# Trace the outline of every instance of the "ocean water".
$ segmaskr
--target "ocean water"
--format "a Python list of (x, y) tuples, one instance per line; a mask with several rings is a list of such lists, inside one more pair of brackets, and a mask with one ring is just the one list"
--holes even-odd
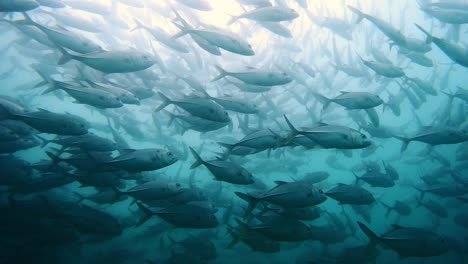
[(289, 0), (163, 1), (137, 0), (103, 1), (51, 0), (0, 1), (0, 239), (0, 263), (467, 263), (468, 242), (467, 183), (468, 159), (468, 70), (467, 30), (468, 4), (464, 1), (344, 1)]

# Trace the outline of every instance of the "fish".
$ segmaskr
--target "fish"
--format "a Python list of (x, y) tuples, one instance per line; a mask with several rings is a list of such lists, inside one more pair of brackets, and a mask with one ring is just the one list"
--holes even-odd
[(448, 128), (426, 127), (424, 132), (421, 133), (409, 138), (405, 137), (397, 136), (396, 138), (401, 140), (403, 143), (401, 149), (401, 153), (408, 147), (409, 143), (413, 141), (417, 141), (425, 143), (433, 146), (437, 145), (446, 144), (456, 144), (464, 142), (468, 140), (468, 134), (466, 130), (462, 129)]
[(159, 107), (155, 109), (155, 113), (163, 109), (170, 104), (174, 104), (195, 116), (212, 121), (225, 123), (230, 121), (230, 118), (227, 112), (219, 105), (208, 99), (196, 96), (192, 96), (177, 100), (172, 100), (162, 93), (158, 91), (158, 95), (163, 99), (163, 103)]
[(339, 96), (332, 98), (328, 98), (322, 95), (314, 94), (318, 99), (324, 103), (323, 109), (326, 109), (330, 103), (335, 103), (340, 105), (344, 107), (349, 110), (362, 109), (366, 109), (375, 107), (383, 104), (383, 100), (377, 95), (372, 94), (367, 92), (351, 92), (341, 91)]
[(182, 26), (181, 31), (171, 38), (178, 38), (184, 35), (188, 34), (197, 36), (203, 39), (212, 45), (235, 54), (246, 56), (251, 56), (256, 55), (251, 45), (240, 37), (233, 34), (229, 32), (225, 32), (220, 30), (196, 29)]
[(155, 148), (148, 148), (146, 149), (130, 149), (112, 160), (101, 163), (103, 165), (107, 165), (128, 171), (136, 172), (157, 170), (171, 165), (177, 161), (177, 158), (169, 151), (161, 149)]
[(21, 121), (27, 124), (42, 133), (47, 133), (61, 135), (83, 135), (88, 133), (89, 125), (74, 117), (70, 115), (66, 114), (62, 114), (51, 112), (47, 110), (40, 108), (39, 110), (34, 112), (16, 113), (8, 113), (9, 118), (8, 119)]
[(235, 163), (227, 161), (219, 160), (204, 161), (199, 155), (193, 148), (189, 147), (190, 150), (196, 161), (192, 164), (190, 168), (193, 169), (201, 165), (203, 165), (215, 176), (216, 180), (223, 181), (235, 184), (241, 184), (245, 185), (249, 184), (253, 184), (255, 180), (254, 181), (253, 175), (244, 168)]
[(267, 202), (287, 208), (300, 208), (312, 206), (322, 203), (327, 199), (323, 191), (305, 182), (291, 182), (277, 181), (275, 187), (267, 191), (260, 194), (248, 194), (240, 192), (235, 192), (236, 195), (242, 199), (248, 202), (248, 207), (246, 210), (246, 215), (249, 215), (259, 202)]
[(139, 221), (136, 226), (140, 226), (149, 219), (152, 215), (156, 215), (160, 217), (166, 221), (178, 227), (185, 228), (199, 228), (203, 229), (216, 227), (219, 223), (215, 215), (214, 216), (215, 210), (208, 204), (204, 203), (192, 202), (192, 203), (176, 205), (169, 207), (156, 211), (152, 211), (141, 203), (137, 202), (138, 207), (143, 211), (145, 215)]
[[(294, 219), (280, 216), (267, 217), (263, 217), (256, 216), (262, 222), (258, 225), (246, 227), (247, 228), (255, 230), (272, 239), (278, 241), (287, 241), (292, 242), (309, 240), (312, 236), (312, 232), (311, 228), (302, 222)], [(237, 221), (239, 225), (242, 222)]]
[(149, 27), (144, 25), (139, 21), (135, 19), (136, 26), (132, 29), (129, 31), (134, 31), (138, 29), (143, 29), (150, 33), (155, 39), (163, 44), (168, 47), (176, 51), (183, 53), (188, 53), (189, 51), (187, 47), (173, 39), (169, 34), (165, 33), (162, 29), (155, 27)]
[(274, 72), (268, 72), (255, 69), (250, 70), (245, 72), (228, 72), (219, 66), (216, 66), (217, 70), (221, 73), (211, 81), (215, 81), (223, 78), (227, 76), (233, 77), (245, 83), (253, 85), (264, 86), (271, 86), (284, 85), (293, 81), (286, 73)]
[(247, 19), (256, 21), (267, 22), (274, 22), (289, 21), (294, 19), (298, 17), (299, 15), (295, 10), (290, 8), (288, 9), (281, 7), (267, 6), (265, 7), (261, 7), (245, 13), (238, 16), (234, 16), (228, 23), (229, 25), (235, 22), (240, 19)]
[(284, 117), (294, 136), (300, 134), (304, 135), (324, 148), (352, 149), (356, 149), (368, 147), (372, 143), (365, 135), (351, 128), (340, 126), (324, 124), (318, 126), (313, 128), (301, 131), (296, 129), (290, 122), (288, 118), (285, 115)]
[(430, 34), (427, 30), (420, 26), (421, 25), (416, 24), (416, 27), (423, 32), (426, 36), (427, 37), (426, 42), (430, 43), (434, 43), (438, 47), (450, 58), (455, 62), (465, 67), (468, 67), (468, 59), (466, 59), (466, 55), (468, 52), (466, 49), (456, 44), (434, 36)]
[(248, 246), (254, 251), (270, 253), (279, 252), (280, 250), (280, 242), (272, 239), (252, 228), (251, 228), (245, 223), (238, 219), (235, 220), (238, 224), (238, 228), (228, 225), (228, 233), (232, 236), (232, 240), (228, 246), (228, 248), (232, 248), (240, 241), (244, 243)]
[(61, 49), (63, 55), (58, 62), (59, 65), (65, 64), (71, 60), (76, 60), (81, 62), (92, 68), (107, 74), (114, 73), (124, 73), (140, 71), (147, 69), (155, 64), (155, 60), (148, 53), (135, 50), (113, 51), (104, 51), (92, 53), (91, 54), (75, 55), (71, 54), (65, 50)]
[(328, 196), (336, 200), (342, 204), (349, 204), (362, 205), (371, 204), (375, 202), (374, 196), (368, 191), (358, 185), (350, 184), (338, 183), (335, 187), (324, 193)]
[(0, 1), (0, 12), (23, 12), (33, 10), (39, 7), (40, 5), (37, 1), (31, 0), (8, 0), (4, 1)]
[(118, 108), (123, 106), (123, 104), (117, 96), (109, 92), (102, 90), (93, 88), (89, 88), (83, 87), (73, 83), (67, 82), (62, 82), (45, 77), (50, 87), (45, 90), (42, 94), (46, 94), (58, 90), (62, 90), (75, 99), (77, 104), (85, 104), (93, 106), (97, 108), (103, 109), (110, 108)]
[(112, 188), (117, 196), (127, 195), (144, 202), (149, 202), (157, 200), (164, 200), (172, 198), (181, 194), (183, 191), (184, 186), (181, 183), (177, 182), (150, 181), (131, 188), (125, 191), (122, 191), (114, 187)]
[(63, 28), (59, 29), (54, 29), (47, 27), (35, 22), (25, 13), (24, 14), (27, 22), (34, 26), (40, 30), (47, 35), (48, 39), (58, 46), (62, 48), (66, 48), (78, 53), (84, 54), (98, 52), (102, 51), (102, 48), (98, 45), (92, 42), (91, 40), (67, 30)]
[(398, 253), (401, 258), (410, 257), (431, 257), (441, 255), (448, 251), (449, 247), (447, 239), (429, 230), (415, 227), (407, 227), (396, 225), (392, 225), (393, 229), (381, 236), (377, 235), (363, 223), (357, 221), (357, 223), (360, 228), (370, 240), (368, 247), (374, 247), (376, 244), (381, 243)]

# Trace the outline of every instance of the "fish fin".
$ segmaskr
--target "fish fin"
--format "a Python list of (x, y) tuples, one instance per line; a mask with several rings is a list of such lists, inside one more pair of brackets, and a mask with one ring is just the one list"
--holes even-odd
[(358, 182), (360, 178), (354, 171), (355, 170), (351, 170), (351, 171), (353, 174), (355, 178), (355, 184), (358, 184)]
[(57, 63), (59, 64), (57, 65), (62, 65), (68, 62), (74, 58), (75, 57), (63, 48), (58, 46), (57, 47), (60, 51), (62, 54), (62, 56)]
[(189, 147), (190, 150), (192, 154), (196, 160), (191, 166), (190, 169), (193, 169), (203, 164), (204, 164), (204, 162), (197, 152), (191, 147)]
[(113, 186), (111, 187), (112, 189), (116, 194), (117, 198), (122, 195), (123, 195), (127, 194), (125, 192), (118, 189), (117, 187)]
[(365, 16), (366, 15), (359, 10), (355, 8), (348, 5), (348, 7), (352, 12), (358, 16), (358, 20), (357, 18), (356, 24), (360, 23)]
[(248, 206), (245, 212), (245, 217), (248, 217), (256, 206), (260, 200), (260, 199), (248, 194), (240, 192), (235, 192), (236, 195), (240, 198), (248, 202)]
[(416, 186), (413, 186), (413, 188), (414, 188), (420, 192), (421, 194), (419, 200), (419, 201), (423, 201), (422, 200), (424, 197), (427, 191)]
[(86, 199), (84, 196), (77, 192), (73, 192), (74, 195), (78, 197), (77, 203), (79, 204), (80, 203), (85, 199)]
[(393, 229), (401, 229), (406, 227), (397, 224), (393, 224), (391, 225)]
[(228, 72), (227, 72), (221, 67), (217, 65), (215, 65), (216, 69), (219, 71), (219, 75), (217, 76), (213, 79), (210, 81), (212, 82), (216, 81), (225, 77), (228, 75)]
[[(245, 238), (249, 229), (248, 225), (237, 218), (235, 218), (236, 223), (238, 224), (239, 233), (236, 237), (232, 232), (229, 232), (233, 238), (227, 247), (227, 248), (231, 248), (244, 238)], [(233, 229), (232, 225), (227, 227)]]
[(380, 240), (380, 238), (370, 229), (363, 223), (359, 221), (357, 221), (357, 223), (359, 227), (365, 234), (369, 239), (368, 248), (372, 248), (376, 246), (377, 242), (381, 241)]
[(326, 110), (332, 101), (332, 100), (320, 94), (316, 93), (312, 93), (317, 99), (319, 101), (323, 104), (322, 111)]
[(141, 203), (140, 202), (136, 202), (137, 205), (141, 210), (144, 214), (140, 219), (135, 226), (136, 227), (140, 226), (141, 225), (147, 221), (153, 214), (154, 216), (154, 212), (152, 211)]
[(229, 26), (236, 22), (240, 17), (241, 16), (231, 16), (230, 20), (227, 22), (228, 27)]
[(223, 143), (221, 142), (217, 142), (219, 145), (227, 149), (226, 150), (222, 155), (221, 155), (224, 160), (226, 160), (229, 156), (232, 150), (235, 146), (234, 144)]
[(300, 131), (296, 129), (288, 118), (284, 113), (283, 115), (285, 121), (286, 119), (286, 122), (291, 130), (291, 134), (285, 142), (285, 145), (292, 141), (294, 138), (295, 137), (300, 134)]
[(440, 92), (441, 92), (447, 96), (449, 97), (449, 104), (452, 104), (453, 100), (455, 97), (455, 95), (453, 94), (451, 94), (441, 90)]
[(164, 110), (165, 113), (169, 115), (169, 120), (167, 126), (170, 127), (176, 118), (177, 116), (174, 114), (168, 111)]
[(46, 155), (54, 162), (52, 163), (57, 163), (61, 161), (63, 161), (63, 159), (49, 151), (46, 151)]
[(396, 138), (402, 141), (402, 145), (400, 151), (400, 153), (402, 153), (406, 150), (408, 146), (411, 141), (411, 139), (405, 137), (399, 136), (393, 136)]
[(167, 237), (172, 244), (176, 244), (178, 242), (176, 240), (172, 238), (168, 233), (167, 236)]
[(416, 27), (423, 32), (426, 36), (426, 43), (431, 43), (432, 41), (433, 36), (425, 29), (419, 25), (415, 23)]
[(158, 112), (163, 109), (170, 104), (171, 104), (174, 102), (170, 100), (167, 96), (160, 92), (158, 92), (158, 95), (163, 99), (163, 103), (157, 108), (156, 107), (155, 112)]
[(393, 208), (386, 204), (382, 202), (379, 203), (387, 209), (385, 216), (385, 217), (389, 217), (388, 216), (391, 212), (391, 211)]
[(289, 183), (285, 181), (280, 181), (278, 180), (273, 182), (278, 185), (283, 185)]
[(144, 29), (145, 27), (139, 20), (135, 19), (133, 20), (136, 25), (136, 26), (129, 30), (129, 32), (132, 32), (138, 29)]

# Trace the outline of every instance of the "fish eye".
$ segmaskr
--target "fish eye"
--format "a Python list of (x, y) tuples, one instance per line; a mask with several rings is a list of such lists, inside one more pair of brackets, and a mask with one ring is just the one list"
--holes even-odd
[(361, 135), (361, 138), (365, 139), (367, 137), (365, 135)]
[(323, 194), (323, 190), (320, 189), (319, 192), (321, 194)]
[(182, 185), (180, 183), (176, 183), (176, 187), (180, 187)]

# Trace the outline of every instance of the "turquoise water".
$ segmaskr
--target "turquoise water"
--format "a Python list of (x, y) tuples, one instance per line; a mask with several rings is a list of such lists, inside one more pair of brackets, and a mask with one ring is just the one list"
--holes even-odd
[[(462, 1), (397, 1), (269, 1), (232, 1), (98, 1), (17, 1), (0, 2), (0, 88), (0, 172), (1, 202), (0, 263), (309, 263), (466, 263), (468, 216), (466, 212), (468, 155), (467, 84), (467, 4)], [(338, 197), (334, 190), (352, 185), (348, 200)], [(401, 207), (388, 210), (399, 201)], [(370, 235), (365, 225), (379, 237)]]

